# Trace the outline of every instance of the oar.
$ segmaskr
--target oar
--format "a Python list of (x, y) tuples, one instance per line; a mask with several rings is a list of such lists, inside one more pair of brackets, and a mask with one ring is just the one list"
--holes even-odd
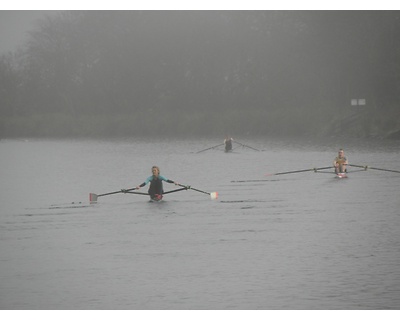
[(185, 190), (189, 190), (188, 189), (187, 187), (182, 187), (184, 188), (181, 188), (165, 192), (162, 194), (167, 194), (176, 192)]
[(198, 153), (208, 150), (218, 147), (224, 145), (224, 143), (211, 147), (207, 148), (203, 150), (201, 150), (195, 153)]
[(333, 168), (333, 166), (329, 166), (331, 167), (314, 168), (310, 169), (298, 170), (294, 171), (282, 172), (271, 174), (266, 174), (267, 176), (278, 175), (288, 174), (304, 172), (312, 171), (317, 172), (319, 170), (324, 170)]
[(131, 191), (127, 191), (123, 193), (135, 194), (140, 195), (145, 195), (149, 196), (149, 194), (148, 193), (138, 192)]
[[(329, 166), (331, 167), (325, 167), (308, 169), (298, 170), (294, 171), (282, 172), (271, 174), (266, 174), (266, 176), (282, 175), (286, 174), (299, 173), (303, 172), (307, 172), (311, 171), (318, 172), (318, 170), (324, 170), (333, 168), (333, 166)], [(257, 179), (255, 180), (235, 180), (230, 182), (253, 182), (268, 181), (272, 181), (268, 179)]]
[(186, 186), (179, 184), (178, 185), (186, 189), (190, 189), (198, 192), (210, 195), (211, 199), (214, 200), (218, 198), (218, 192), (211, 192), (211, 193), (197, 189), (190, 186)]
[[(184, 190), (185, 190), (189, 189), (186, 187), (182, 187), (184, 188), (181, 188), (165, 192), (163, 192), (163, 195), (176, 192)], [(145, 195), (149, 196), (149, 194), (148, 193), (136, 192), (130, 191), (125, 192), (131, 194)]]
[(389, 172), (400, 173), (400, 171), (395, 170), (387, 169), (380, 168), (370, 167), (366, 165), (364, 166), (360, 165), (356, 165), (350, 164), (348, 165), (354, 167), (363, 168), (365, 170), (369, 169), (383, 171)]
[[(116, 191), (102, 194), (99, 195), (92, 193), (89, 194), (89, 198), (90, 202), (97, 202), (97, 198), (103, 196), (105, 196), (119, 193), (123, 193), (123, 191), (122, 190), (118, 190), (120, 191)], [(134, 190), (137, 188), (130, 188), (132, 189), (127, 189), (124, 191), (128, 192), (132, 190)]]
[(260, 150), (244, 144), (238, 142), (238, 141), (235, 140), (233, 141), (244, 147), (246, 147), (252, 149), (256, 151), (260, 151)]

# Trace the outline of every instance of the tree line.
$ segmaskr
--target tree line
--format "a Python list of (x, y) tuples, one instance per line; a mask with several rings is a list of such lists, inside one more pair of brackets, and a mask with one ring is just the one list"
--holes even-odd
[[(345, 135), (386, 137), (400, 131), (400, 58), (400, 13), (396, 11), (61, 11), (38, 20), (22, 48), (0, 56), (0, 136), (7, 137), (29, 136), (48, 137), (96, 137), (146, 135), (158, 136), (228, 134), (277, 135)], [(351, 105), (352, 99), (365, 99), (366, 105)]]

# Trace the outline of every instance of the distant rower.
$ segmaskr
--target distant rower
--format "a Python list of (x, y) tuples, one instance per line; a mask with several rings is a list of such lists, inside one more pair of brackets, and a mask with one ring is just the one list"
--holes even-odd
[(232, 145), (233, 139), (230, 137), (226, 137), (224, 141), (225, 148), (225, 152), (231, 151), (232, 149)]
[(347, 171), (348, 160), (344, 154), (344, 150), (342, 149), (340, 149), (338, 153), (338, 155), (334, 160), (333, 165), (335, 168), (335, 173), (337, 174), (342, 173), (346, 173)]

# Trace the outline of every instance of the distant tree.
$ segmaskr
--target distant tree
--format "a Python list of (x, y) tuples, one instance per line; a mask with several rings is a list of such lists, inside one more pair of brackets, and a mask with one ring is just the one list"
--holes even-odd
[(15, 57), (11, 53), (0, 56), (0, 116), (10, 116), (15, 114), (18, 96), (18, 87), (19, 81), (15, 63)]
[(30, 33), (23, 52), (0, 59), (0, 114), (5, 115), (59, 115), (76, 123), (81, 119), (92, 123), (81, 130), (104, 130), (105, 134), (112, 132), (165, 132), (164, 128), (205, 133), (231, 131), (232, 128), (246, 132), (268, 133), (273, 132), (296, 133), (318, 131), (328, 123), (338, 120), (336, 114), (347, 114), (350, 98), (366, 98), (370, 106), (379, 106), (379, 117), (393, 117), (393, 113), (385, 112), (397, 106), (400, 96), (400, 36), (400, 16), (399, 11), (66, 11), (41, 18)]

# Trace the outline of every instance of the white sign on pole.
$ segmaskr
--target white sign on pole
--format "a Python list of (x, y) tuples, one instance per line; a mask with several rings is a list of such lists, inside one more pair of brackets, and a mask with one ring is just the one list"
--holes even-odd
[(351, 106), (355, 106), (359, 105), (362, 106), (366, 105), (366, 99), (351, 99)]

